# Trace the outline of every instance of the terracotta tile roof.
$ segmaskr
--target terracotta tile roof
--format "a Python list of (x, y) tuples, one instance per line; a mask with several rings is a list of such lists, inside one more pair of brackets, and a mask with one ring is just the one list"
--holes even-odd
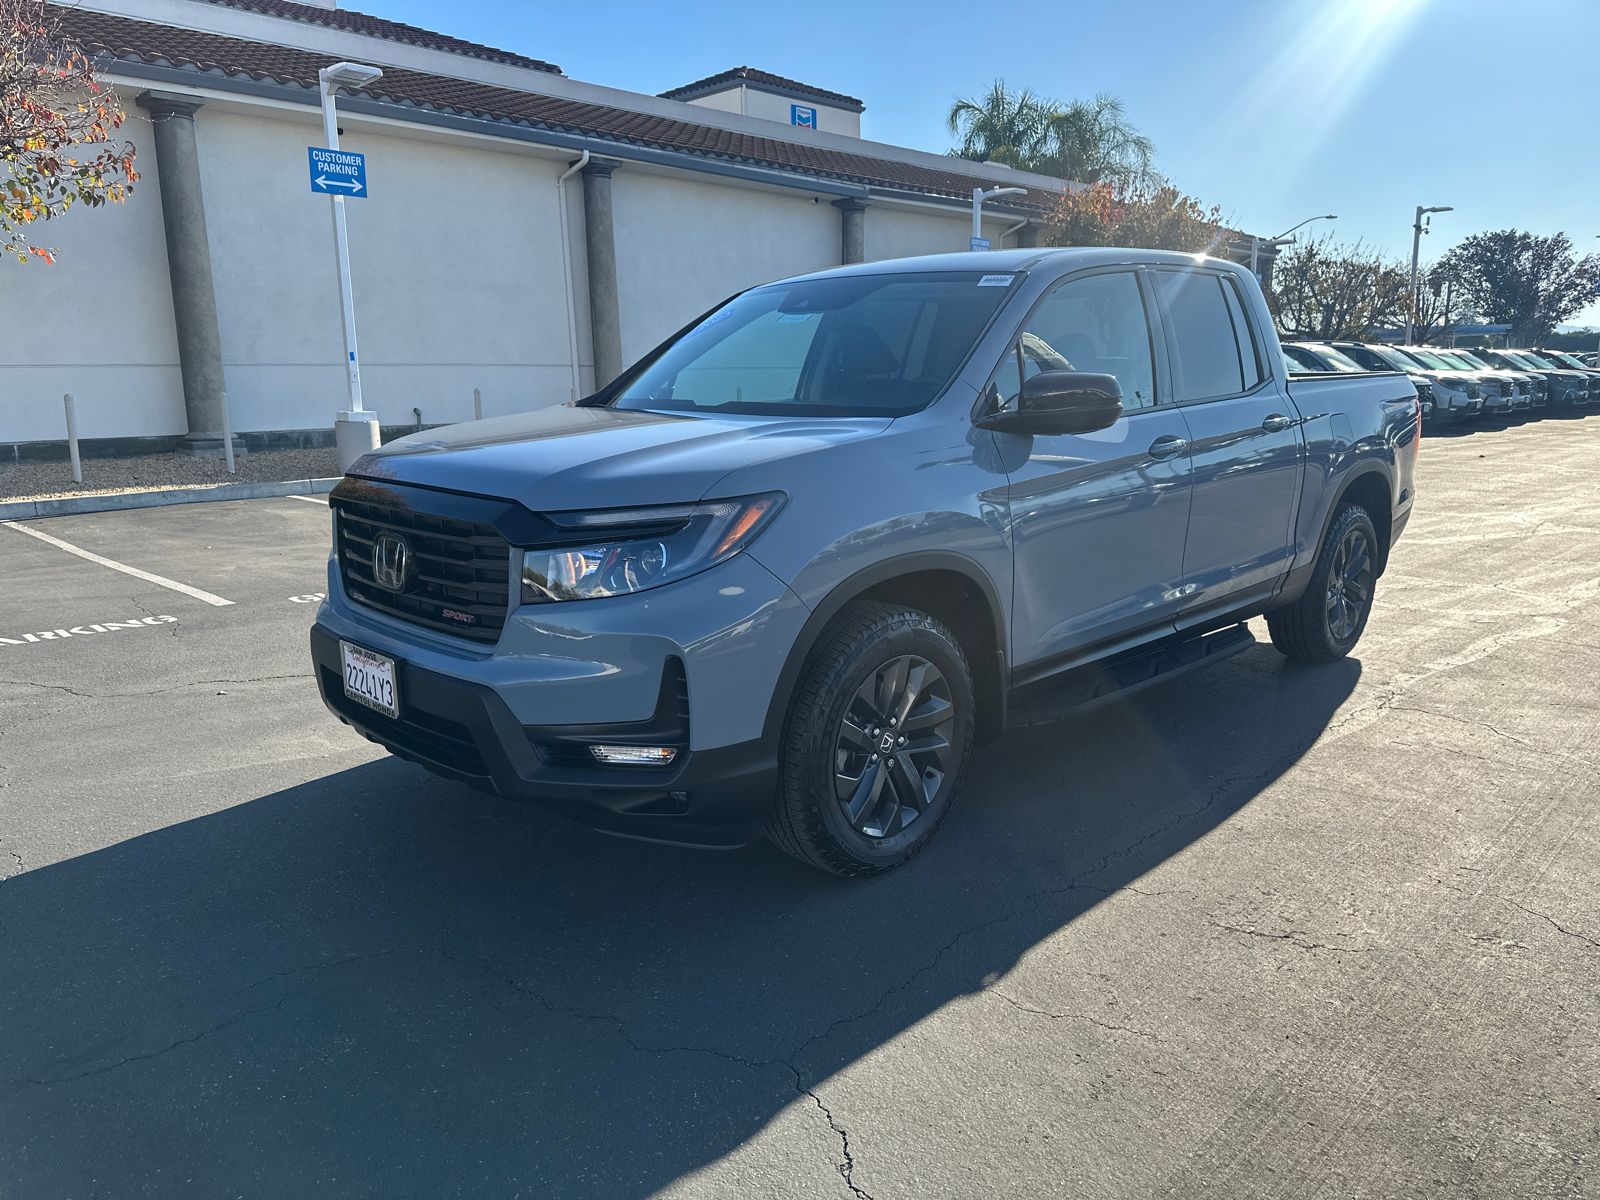
[(510, 52), (480, 45), (434, 32), (344, 9), (328, 9), (291, 0), (206, 0), (213, 4), (357, 33), (430, 49), (441, 50), (483, 60), (559, 74), (561, 68), (552, 64)]
[(789, 92), (860, 109), (864, 107), (859, 99), (802, 83), (760, 70), (745, 66), (732, 69), (659, 94), (662, 99), (690, 99), (722, 89), (723, 85), (739, 82), (762, 84)]
[[(993, 186), (995, 180), (961, 174), (955, 158), (949, 171), (716, 128), (691, 122), (395, 68), (385, 68), (382, 78), (360, 94), (395, 104), (516, 125), (881, 188), (970, 200), (973, 186)], [(225, 75), (316, 90), (318, 69), (337, 61), (334, 56), (69, 8), (61, 13), (61, 29), (91, 52), (122, 60)], [(1055, 206), (1056, 194), (1035, 189), (1022, 196), (1007, 197), (1003, 207), (1043, 212)]]

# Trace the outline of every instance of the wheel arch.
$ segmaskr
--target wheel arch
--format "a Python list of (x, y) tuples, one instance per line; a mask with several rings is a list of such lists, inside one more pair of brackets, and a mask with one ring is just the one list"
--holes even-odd
[(1003, 606), (995, 584), (974, 560), (954, 552), (926, 552), (893, 557), (860, 571), (837, 584), (813, 610), (791, 648), (775, 686), (763, 729), (763, 737), (778, 737), (801, 674), (830, 624), (847, 605), (858, 600), (883, 600), (927, 613), (948, 627), (961, 644), (973, 676), (975, 707), (975, 740), (980, 744), (996, 739), (1004, 729), (1006, 696), (1006, 637)]
[(1319, 550), (1335, 517), (1342, 507), (1351, 502), (1360, 504), (1372, 519), (1378, 542), (1378, 551), (1375, 576), (1381, 576), (1386, 567), (1392, 540), (1393, 509), (1392, 486), (1388, 477), (1380, 468), (1374, 466), (1357, 473), (1346, 480), (1339, 494), (1326, 515), (1318, 542)]

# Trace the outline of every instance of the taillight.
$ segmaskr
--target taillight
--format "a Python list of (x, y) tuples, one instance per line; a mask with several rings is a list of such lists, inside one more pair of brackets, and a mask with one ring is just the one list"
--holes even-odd
[(1420, 396), (1415, 398), (1416, 425), (1413, 447), (1413, 459), (1415, 463), (1419, 451), (1422, 434), (1422, 416)]

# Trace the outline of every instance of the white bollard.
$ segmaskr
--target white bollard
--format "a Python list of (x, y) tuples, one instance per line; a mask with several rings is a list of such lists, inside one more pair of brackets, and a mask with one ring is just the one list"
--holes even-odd
[(72, 478), (76, 482), (81, 483), (83, 479), (75, 421), (75, 413), (74, 400), (71, 394), (64, 394), (64, 403)]
[(221, 395), (222, 418), (225, 462), (229, 474), (236, 474), (234, 451), (232, 445), (232, 431), (227, 396), (224, 390)]
[(482, 420), (481, 397), (480, 389), (474, 389), (474, 408), (476, 420)]
[(365, 454), (378, 448), (380, 444), (379, 424), (376, 413), (369, 410), (339, 412), (336, 417), (335, 429), (338, 466), (341, 473), (347, 473), (355, 462)]

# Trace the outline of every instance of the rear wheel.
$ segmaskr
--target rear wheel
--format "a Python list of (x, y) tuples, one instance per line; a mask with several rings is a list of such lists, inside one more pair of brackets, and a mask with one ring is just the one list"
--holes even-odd
[(1327, 662), (1349, 654), (1359, 640), (1371, 611), (1376, 573), (1377, 536), (1369, 515), (1362, 506), (1351, 504), (1340, 510), (1329, 528), (1313, 574), (1302, 596), (1295, 603), (1265, 614), (1274, 647), (1289, 657), (1306, 661)]
[(948, 629), (927, 614), (874, 600), (849, 606), (825, 635), (802, 676), (789, 714), (780, 757), (780, 787), (767, 833), (778, 846), (801, 860), (837, 874), (855, 876), (876, 873), (901, 864), (923, 849), (948, 814), (970, 752), (973, 724), (972, 678), (960, 646)]

